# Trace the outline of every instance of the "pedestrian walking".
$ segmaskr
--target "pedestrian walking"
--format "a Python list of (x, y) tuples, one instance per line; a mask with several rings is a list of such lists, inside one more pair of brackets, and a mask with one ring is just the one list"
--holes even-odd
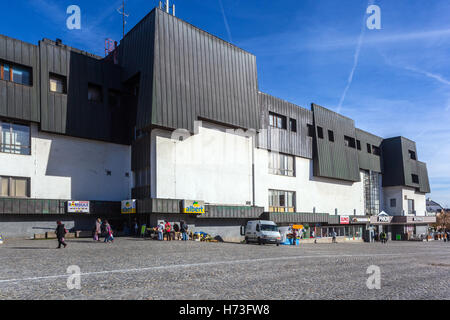
[(163, 238), (164, 232), (164, 224), (162, 220), (157, 226), (158, 235), (158, 239), (159, 241), (163, 241), (165, 239)]
[(188, 239), (188, 233), (187, 235), (188, 230), (188, 226), (184, 220), (183, 219), (180, 223), (181, 227), (180, 226), (180, 230), (182, 234), (182, 239), (183, 241), (187, 241)]
[(332, 235), (332, 243), (337, 243), (336, 238), (337, 234), (335, 230), (333, 228)]
[(61, 221), (57, 221), (57, 227), (55, 231), (58, 241), (58, 247), (56, 248), (60, 249), (62, 244), (63, 245), (65, 249), (67, 245), (64, 238), (67, 231)]
[(380, 235), (381, 239), (381, 243), (387, 243), (387, 236), (385, 232), (383, 231)]
[(94, 230), (94, 241), (100, 241), (101, 232), (101, 228), (102, 222), (100, 218), (98, 218), (95, 223)]
[(111, 227), (107, 220), (105, 220), (105, 237), (104, 242), (107, 243), (112, 242), (114, 241), (112, 228)]
[(165, 231), (164, 232), (167, 238), (167, 241), (170, 241), (171, 239), (171, 232), (172, 228), (171, 225), (168, 221), (164, 221), (166, 222), (164, 228)]
[(293, 240), (292, 245), (296, 246), (294, 245), (296, 245), (297, 235), (297, 231), (296, 229), (292, 229), (292, 236)]
[(134, 229), (134, 236), (137, 237), (138, 237), (138, 230), (139, 226), (136, 217), (134, 220), (134, 227), (133, 225)]

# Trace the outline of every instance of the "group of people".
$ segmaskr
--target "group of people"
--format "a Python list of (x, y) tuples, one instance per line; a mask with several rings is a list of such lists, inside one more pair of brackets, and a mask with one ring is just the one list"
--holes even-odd
[(100, 218), (98, 218), (95, 223), (94, 229), (93, 232), (93, 240), (96, 241), (100, 241), (100, 238), (103, 233), (105, 236), (104, 241), (105, 243), (114, 242), (113, 231), (111, 226), (108, 222), (108, 220), (104, 220), (103, 223)]
[(372, 240), (376, 242), (380, 241), (382, 243), (387, 243), (388, 238), (386, 233), (383, 231), (379, 232), (381, 233), (376, 232), (372, 234), (371, 233)]
[(176, 233), (177, 234), (181, 233), (182, 238), (183, 242), (189, 240), (188, 231), (188, 226), (185, 221), (181, 220), (179, 225), (175, 222), (173, 226), (167, 221), (162, 221), (158, 224), (156, 228), (155, 228), (158, 234), (158, 239), (159, 241), (168, 240), (166, 241), (175, 240)]

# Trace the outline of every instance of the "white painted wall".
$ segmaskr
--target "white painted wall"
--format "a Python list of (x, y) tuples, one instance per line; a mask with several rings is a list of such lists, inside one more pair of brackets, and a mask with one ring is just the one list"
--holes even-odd
[[(410, 188), (402, 186), (398, 186), (394, 187), (387, 187), (383, 188), (384, 200), (385, 206), (384, 211), (391, 215), (408, 215), (408, 199), (413, 199), (416, 213), (417, 216), (425, 216), (426, 208), (426, 196), (424, 193), (420, 193), (416, 192), (414, 188)], [(390, 199), (394, 199), (393, 198), (397, 199), (397, 205), (394, 209), (390, 207)]]
[[(243, 205), (252, 200), (252, 139), (209, 128), (200, 127), (198, 133), (183, 141), (171, 140), (167, 131), (157, 130), (152, 131), (152, 140), (155, 146), (156, 164), (151, 173), (156, 177), (156, 189), (154, 196), (158, 198), (166, 198), (203, 200), (209, 203), (236, 205)], [(255, 201), (257, 206), (263, 206), (268, 211), (268, 189), (296, 191), (296, 211), (301, 212), (313, 212), (314, 206), (317, 212), (335, 213), (336, 207), (339, 215), (353, 215), (355, 208), (357, 215), (364, 215), (364, 204), (363, 185), (362, 181), (354, 183), (336, 180), (313, 177), (312, 172), (312, 160), (296, 157), (296, 177), (288, 177), (269, 174), (268, 165), (268, 151), (260, 149), (255, 149)]]
[[(0, 153), (0, 175), (9, 176), (27, 177), (31, 178), (31, 198), (52, 199), (97, 200), (117, 201), (130, 198), (131, 188), (131, 147), (122, 145), (40, 132), (38, 130), (37, 125), (33, 124), (31, 128), (31, 145), (32, 149), (31, 156)], [(111, 171), (111, 176), (106, 175), (106, 170)], [(130, 177), (126, 177), (125, 173), (129, 173)]]
[(156, 178), (156, 190), (154, 190), (154, 197), (163, 198), (201, 200), (213, 204), (246, 205), (247, 201), (252, 201), (252, 183), (251, 179), (252, 167), (252, 143), (250, 138), (228, 133), (217, 129), (198, 127), (198, 133), (187, 138), (182, 141), (170, 139), (167, 131), (159, 130), (152, 130), (152, 143), (155, 144), (156, 160), (155, 168), (151, 172)]
[(313, 212), (313, 208), (315, 207), (316, 212), (334, 214), (337, 207), (339, 215), (353, 215), (356, 208), (356, 215), (364, 215), (364, 204), (363, 181), (354, 183), (331, 179), (314, 177), (312, 171), (312, 160), (298, 157), (295, 158), (295, 166), (296, 177), (289, 177), (269, 174), (268, 167), (269, 152), (261, 149), (257, 149), (255, 154), (256, 190), (256, 205), (263, 206), (267, 212), (269, 208), (268, 189), (291, 191), (296, 191), (296, 212)]

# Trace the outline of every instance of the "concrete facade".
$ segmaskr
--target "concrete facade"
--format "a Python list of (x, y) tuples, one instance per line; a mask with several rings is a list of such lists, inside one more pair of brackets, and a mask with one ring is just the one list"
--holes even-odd
[(251, 138), (240, 136), (236, 134), (227, 133), (217, 129), (198, 127), (198, 133), (194, 135), (185, 137), (183, 141), (172, 139), (167, 131), (159, 130), (154, 130), (152, 136), (156, 145), (156, 170), (154, 174), (156, 178), (156, 198), (185, 199), (200, 199), (211, 204), (244, 205), (252, 204), (252, 143)]
[[(130, 147), (122, 145), (47, 133), (38, 130), (37, 125), (31, 124), (31, 155), (19, 155), (4, 153), (0, 153), (0, 176), (30, 177), (30, 198), (43, 199), (91, 200), (118, 201), (126, 199), (130, 196), (131, 180)], [(107, 175), (109, 170), (112, 175)]]
[[(396, 187), (383, 187), (384, 207), (384, 211), (390, 215), (399, 216), (408, 215), (408, 199), (414, 200), (414, 211), (417, 216), (426, 216), (426, 194), (418, 192), (413, 188), (401, 186)], [(391, 207), (391, 199), (395, 199), (396, 205), (395, 207)]]

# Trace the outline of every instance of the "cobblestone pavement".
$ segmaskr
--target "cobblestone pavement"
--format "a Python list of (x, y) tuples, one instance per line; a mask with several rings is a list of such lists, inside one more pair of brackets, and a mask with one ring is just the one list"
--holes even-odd
[[(69, 239), (67, 249), (56, 249), (57, 240), (9, 240), (0, 247), (1, 266), (0, 273), (0, 299), (288, 299), (292, 300), (307, 299), (450, 299), (450, 244), (441, 242), (390, 242), (386, 244), (349, 243), (327, 244), (305, 244), (297, 247), (245, 245), (245, 244), (185, 242), (178, 241), (164, 242), (130, 238), (117, 238), (113, 244), (95, 243), (88, 239)], [(366, 272), (369, 265), (378, 265), (381, 270), (381, 290), (369, 290), (365, 284), (369, 276)], [(81, 274), (81, 289), (67, 289), (68, 275), (67, 268), (72, 265), (80, 266)]]

